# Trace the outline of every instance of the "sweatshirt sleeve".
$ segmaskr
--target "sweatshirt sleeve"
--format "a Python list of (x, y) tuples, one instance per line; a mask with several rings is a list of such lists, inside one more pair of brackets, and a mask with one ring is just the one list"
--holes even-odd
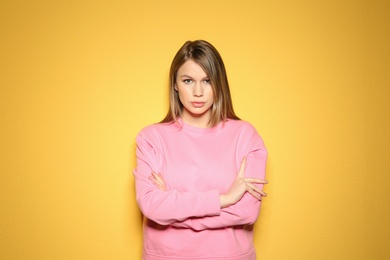
[(220, 210), (219, 193), (217, 189), (204, 192), (179, 192), (174, 190), (166, 191), (161, 191), (148, 179), (152, 171), (159, 173), (162, 167), (163, 157), (161, 149), (159, 149), (158, 140), (154, 134), (151, 138), (141, 132), (136, 139), (136, 152), (137, 166), (133, 173), (135, 177), (136, 197), (139, 207), (144, 216), (161, 225), (168, 225), (178, 221), (182, 221), (191, 217), (199, 217), (212, 216), (220, 214)]
[[(222, 228), (232, 226), (250, 224), (254, 224), (258, 217), (260, 212), (261, 201), (258, 200), (248, 193), (246, 193), (238, 203), (225, 208), (221, 209), (221, 214), (217, 216), (213, 216), (200, 218), (191, 218), (184, 221), (174, 223), (174, 227), (189, 228), (200, 231), (200, 230), (209, 229)], [(267, 156), (268, 154), (263, 141), (256, 133), (251, 147), (251, 148), (247, 154), (247, 163), (244, 176), (265, 179), (266, 164)], [(264, 185), (255, 184), (262, 189)], [(241, 158), (236, 158), (241, 162)]]

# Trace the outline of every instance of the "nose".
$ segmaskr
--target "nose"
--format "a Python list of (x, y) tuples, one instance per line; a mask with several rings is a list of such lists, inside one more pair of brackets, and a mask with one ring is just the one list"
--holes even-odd
[(203, 85), (202, 87), (201, 83), (196, 83), (198, 84), (195, 84), (193, 92), (193, 96), (198, 97), (202, 97), (203, 95)]

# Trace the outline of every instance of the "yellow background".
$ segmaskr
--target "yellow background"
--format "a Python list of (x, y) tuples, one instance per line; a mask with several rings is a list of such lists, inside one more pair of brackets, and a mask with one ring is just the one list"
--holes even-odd
[(324, 1), (221, 1), (8, 1), (0, 1), (0, 108), (1, 114), (0, 179), (0, 237), (0, 259), (141, 259), (141, 217), (135, 201), (132, 170), (135, 166), (135, 136), (142, 127), (161, 120), (167, 109), (167, 85), (170, 62), (178, 49), (186, 40), (205, 39), (215, 45), (222, 55), (226, 64), (237, 114), (254, 125), (265, 140), (269, 152), (267, 197), (264, 202), (260, 218), (257, 222), (255, 244), (260, 259), (384, 259), (390, 255), (389, 205), (390, 139), (389, 70), (390, 26), (388, 1)]

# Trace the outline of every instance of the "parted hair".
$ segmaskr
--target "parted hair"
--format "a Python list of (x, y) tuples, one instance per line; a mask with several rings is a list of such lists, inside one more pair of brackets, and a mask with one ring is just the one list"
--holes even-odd
[(195, 41), (188, 41), (179, 49), (174, 58), (171, 65), (169, 75), (169, 109), (167, 115), (161, 122), (164, 123), (175, 122), (181, 115), (183, 107), (179, 99), (178, 93), (175, 89), (177, 78), (177, 73), (179, 69), (186, 61), (191, 60), (197, 63), (205, 72), (209, 78), (212, 87), (214, 99), (211, 109), (211, 115), (209, 123), (210, 128), (221, 122), (226, 122), (227, 118), (239, 120), (234, 111), (225, 67), (221, 56), (215, 47), (207, 41), (201, 40), (197, 40)]

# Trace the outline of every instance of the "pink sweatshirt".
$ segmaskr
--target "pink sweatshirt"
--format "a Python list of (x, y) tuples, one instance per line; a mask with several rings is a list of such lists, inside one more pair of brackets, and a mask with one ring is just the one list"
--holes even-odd
[[(143, 233), (143, 259), (147, 260), (178, 259), (216, 259), (241, 260), (256, 259), (253, 243), (253, 226), (259, 214), (261, 202), (247, 193), (243, 197), (237, 204), (221, 209), (219, 195), (228, 191), (238, 172), (243, 157), (247, 155), (246, 177), (265, 178), (267, 151), (261, 138), (252, 125), (244, 121), (238, 120), (229, 120), (212, 128), (197, 128), (184, 123), (180, 120), (171, 124), (161, 123), (146, 127), (137, 135), (137, 166), (134, 172), (136, 187), (136, 199), (144, 216)], [(160, 191), (148, 178), (152, 171), (162, 174), (168, 191)]]

